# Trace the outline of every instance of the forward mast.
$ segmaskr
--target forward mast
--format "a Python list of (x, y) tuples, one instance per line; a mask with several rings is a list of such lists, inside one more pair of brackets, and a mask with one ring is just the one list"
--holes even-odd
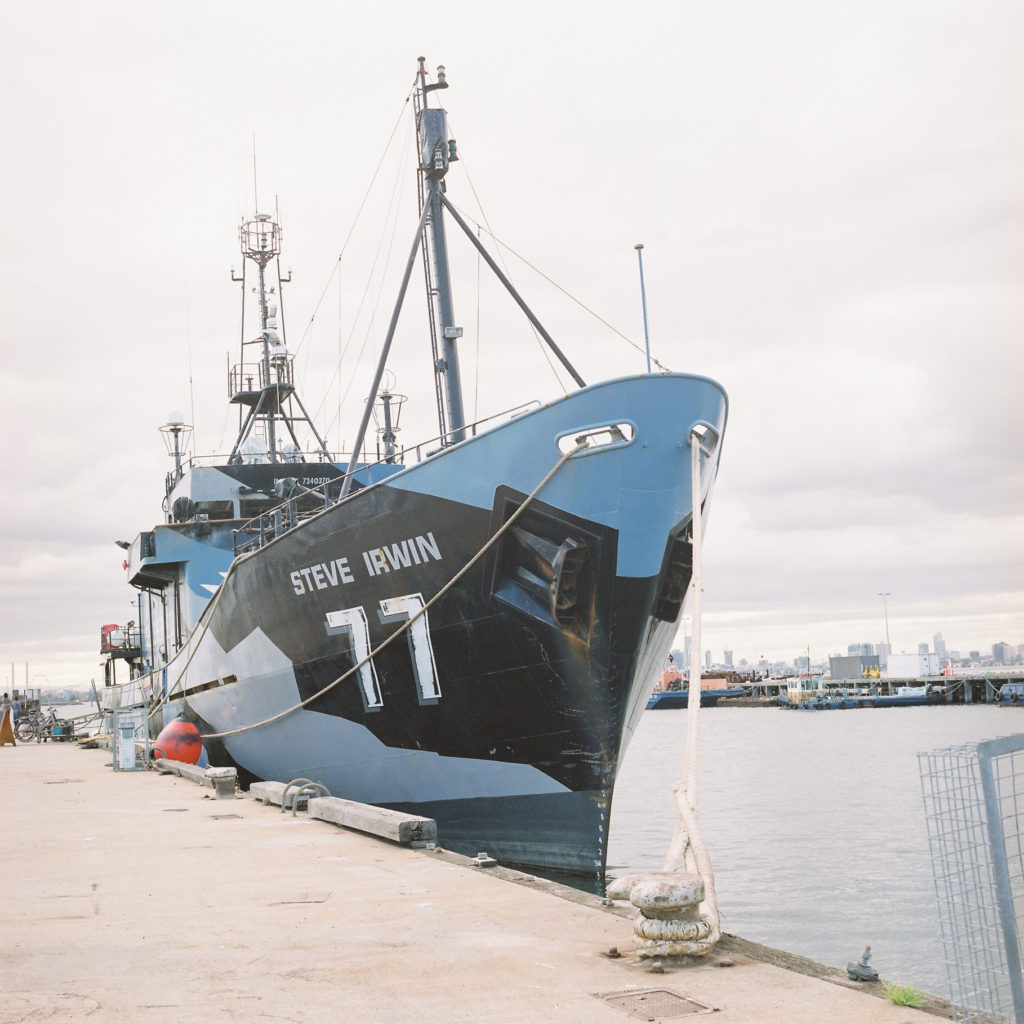
[[(247, 458), (274, 463), (306, 461), (296, 427), (304, 426), (315, 441), (317, 458), (331, 462), (330, 453), (297, 394), (294, 379), (294, 359), (288, 351), (284, 331), (282, 285), (291, 281), (291, 272), (285, 278), (280, 272), (281, 226), (268, 214), (255, 213), (252, 218), (242, 221), (239, 233), (243, 263), (241, 276), (232, 275), (232, 280), (242, 284), (241, 357), (229, 374), (229, 399), (240, 407), (239, 432), (228, 460), (229, 464), (239, 464)], [(251, 288), (257, 299), (258, 335), (247, 340), (245, 320), (247, 267), (250, 262), (256, 266), (256, 284)], [(246, 349), (253, 346), (257, 349), (257, 360), (246, 361)], [(278, 329), (279, 306), (281, 313), (281, 325)], [(273, 263), (273, 273), (267, 272)]]

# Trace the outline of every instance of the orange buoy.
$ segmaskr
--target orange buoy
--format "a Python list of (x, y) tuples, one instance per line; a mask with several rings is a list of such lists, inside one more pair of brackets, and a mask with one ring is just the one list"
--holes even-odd
[(153, 749), (154, 757), (196, 765), (202, 753), (202, 741), (197, 727), (190, 722), (179, 718), (166, 725), (155, 740)]

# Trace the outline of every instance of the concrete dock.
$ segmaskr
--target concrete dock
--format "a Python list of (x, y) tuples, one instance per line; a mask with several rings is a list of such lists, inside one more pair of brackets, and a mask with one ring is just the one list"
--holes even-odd
[(244, 1022), (554, 1022), (601, 1024), (676, 1020), (713, 1012), (718, 1024), (905, 1024), (936, 1021), (934, 1013), (893, 1005), (880, 996), (881, 986), (849, 983), (844, 972), (726, 936), (709, 958), (664, 961), (662, 974), (632, 954), (629, 910), (501, 866), (486, 869), (444, 850), (413, 849), (263, 804), (244, 795), (224, 799), (186, 779), (150, 771), (113, 772), (110, 751), (51, 743), (0, 747), (2, 895), (0, 899), (0, 1024), (42, 1021), (152, 1024)]

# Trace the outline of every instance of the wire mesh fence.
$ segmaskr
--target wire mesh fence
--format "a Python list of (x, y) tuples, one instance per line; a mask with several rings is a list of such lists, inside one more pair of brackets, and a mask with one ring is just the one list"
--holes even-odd
[(1024, 1024), (1024, 946), (1024, 734), (918, 754), (945, 960), (955, 1020), (972, 1024)]

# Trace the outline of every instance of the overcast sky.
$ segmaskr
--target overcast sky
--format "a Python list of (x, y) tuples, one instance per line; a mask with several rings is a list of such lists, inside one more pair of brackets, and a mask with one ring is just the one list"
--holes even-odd
[[(237, 225), (242, 215), (279, 203), (285, 234), (285, 315), (303, 396), (336, 447), (355, 435), (372, 345), (380, 343), (391, 307), (384, 269), (404, 262), (414, 224), (409, 126), (401, 118), (419, 55), (446, 65), (450, 88), (443, 96), (463, 159), (450, 176), (448, 196), (588, 308), (643, 348), (635, 242), (643, 242), (652, 352), (664, 367), (712, 376), (728, 390), (732, 410), (705, 544), (705, 647), (751, 658), (844, 653), (849, 642), (885, 640), (881, 592), (886, 592), (892, 649), (911, 651), (939, 631), (954, 650), (1024, 642), (1024, 375), (1020, 344), (1024, 258), (1022, 5), (998, 0), (859, 0), (858, 4), (749, 0), (471, 3), (45, 2), (5, 6), (0, 43), (3, 106), (2, 371), (7, 462), (0, 542), (0, 659), (6, 680), (65, 686), (99, 680), (99, 625), (135, 617), (115, 543), (158, 523), (167, 458), (157, 429), (171, 407), (185, 409), (199, 453), (231, 447), (225, 366), (238, 350)], [(507, 303), (488, 313), (472, 257), (456, 256), (456, 314), (466, 330), (466, 389), (480, 414), (560, 390)], [(643, 354), (507, 255), (516, 282), (588, 382), (642, 370)], [(402, 321), (397, 389), (410, 395), (402, 441), (433, 422), (425, 408), (422, 285), (417, 278)], [(397, 224), (358, 210), (383, 153), (377, 184), (385, 205), (402, 181)], [(366, 344), (362, 363), (334, 372)]]

